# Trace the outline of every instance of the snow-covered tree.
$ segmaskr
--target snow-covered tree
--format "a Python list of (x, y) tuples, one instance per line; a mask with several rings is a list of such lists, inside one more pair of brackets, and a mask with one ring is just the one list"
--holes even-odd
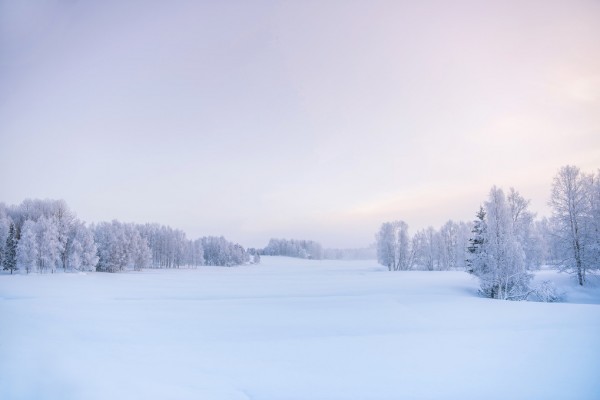
[(204, 252), (201, 239), (197, 239), (192, 241), (190, 240), (188, 245), (187, 262), (188, 265), (196, 267), (204, 264)]
[(377, 254), (378, 262), (383, 265), (388, 267), (389, 271), (407, 270), (412, 268), (414, 260), (414, 255), (410, 239), (408, 233), (408, 225), (403, 221), (384, 222), (376, 236)]
[(458, 266), (458, 257), (463, 255), (459, 251), (459, 225), (451, 220), (444, 224), (440, 230), (440, 242), (441, 248), (440, 250), (442, 266), (442, 270), (454, 269)]
[(6, 213), (6, 208), (4, 204), (0, 202), (0, 268), (2, 269), (4, 268), (4, 264), (5, 250), (11, 222), (9, 218)]
[(584, 285), (586, 281), (586, 276), (592, 264), (590, 259), (593, 253), (593, 222), (590, 198), (590, 189), (593, 184), (593, 180), (584, 174), (576, 166), (565, 166), (560, 169), (553, 182), (550, 203), (552, 210), (552, 231), (555, 241), (559, 267), (576, 274), (579, 285)]
[(21, 229), (21, 237), (17, 246), (17, 263), (18, 267), (28, 273), (37, 271), (39, 250), (36, 235), (37, 228), (36, 223), (30, 220), (26, 220)]
[(149, 266), (151, 262), (152, 257), (152, 253), (149, 247), (148, 248), (147, 240), (141, 236), (135, 227), (132, 226), (129, 235), (129, 260), (130, 264), (134, 266), (134, 270), (139, 271)]
[(476, 214), (476, 218), (473, 224), (472, 233), (467, 250), (468, 254), (466, 262), (466, 270), (470, 273), (485, 273), (487, 270), (487, 256), (485, 252), (485, 242), (487, 234), (486, 211), (481, 205), (479, 210)]
[(43, 216), (38, 219), (36, 226), (37, 230), (38, 251), (39, 253), (38, 259), (40, 272), (47, 272), (45, 271), (55, 272), (57, 267), (61, 261), (61, 255), (63, 250), (59, 235), (58, 222), (54, 217), (48, 218)]
[(596, 173), (589, 176), (588, 183), (589, 220), (588, 237), (588, 246), (589, 250), (588, 261), (589, 268), (595, 270), (594, 272), (600, 269), (600, 168)]
[(114, 219), (111, 223), (103, 222), (92, 227), (97, 248), (98, 258), (97, 271), (104, 272), (116, 272), (124, 270), (129, 262), (128, 245), (127, 235), (123, 226), (124, 225)]
[(167, 226), (156, 224), (146, 224), (144, 225), (136, 225), (136, 229), (140, 232), (141, 236), (146, 239), (148, 247), (150, 248), (152, 256), (150, 265), (154, 268), (177, 268), (184, 265), (201, 265), (203, 261), (199, 241), (195, 244), (188, 240), (184, 232)]
[(66, 251), (67, 257), (65, 268), (69, 270), (94, 271), (98, 262), (97, 247), (92, 233), (81, 221), (73, 221), (67, 242), (68, 251)]
[(69, 208), (64, 200), (53, 200), (51, 203), (52, 217), (54, 217), (56, 222), (58, 233), (58, 238), (60, 245), (60, 259), (61, 265), (65, 270), (67, 267), (69, 254), (68, 240), (72, 233), (73, 225), (78, 222), (73, 212)]
[(525, 265), (525, 256), (514, 230), (510, 207), (502, 190), (494, 186), (491, 190), (488, 199), (485, 203), (485, 228), (474, 253), (477, 255), (471, 265), (473, 272), (480, 280), (482, 294), (491, 298), (510, 300), (517, 300), (524, 299), (530, 294), (529, 283), (532, 277), (527, 271)]
[(525, 256), (525, 264), (528, 269), (536, 269), (540, 266), (539, 261), (540, 255), (536, 252), (540, 251), (533, 233), (535, 214), (529, 210), (530, 200), (526, 200), (518, 191), (511, 187), (508, 194), (507, 199), (511, 213), (511, 217), (513, 225), (514, 232), (517, 237), (519, 242), (523, 249)]
[(413, 238), (413, 246), (415, 257), (415, 263), (423, 269), (431, 271), (440, 269), (440, 240), (439, 233), (432, 227), (427, 227), (429, 228), (418, 231)]
[(3, 270), (8, 270), (12, 273), (18, 269), (16, 256), (17, 250), (17, 242), (15, 224), (11, 223), (9, 227), (9, 231), (6, 240), (4, 249), (3, 266)]
[(558, 248), (557, 241), (553, 231), (552, 223), (549, 218), (545, 217), (535, 221), (534, 226), (535, 235), (538, 248), (538, 255), (540, 258), (539, 265), (543, 264), (556, 265), (561, 256), (557, 252)]
[(467, 270), (467, 261), (469, 254), (468, 248), (470, 243), (471, 232), (472, 228), (472, 224), (462, 221), (458, 223), (457, 230), (457, 237), (455, 255), (456, 253), (456, 268), (463, 270)]
[(249, 260), (249, 257), (244, 248), (240, 245), (228, 241), (223, 237), (204, 237), (201, 239), (204, 252), (204, 257), (205, 265), (214, 266), (231, 266), (243, 264)]

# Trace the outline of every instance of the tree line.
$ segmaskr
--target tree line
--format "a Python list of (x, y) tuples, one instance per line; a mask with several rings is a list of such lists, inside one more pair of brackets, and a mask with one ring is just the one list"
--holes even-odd
[(260, 250), (262, 255), (277, 256), (284, 256), (308, 259), (314, 259), (319, 260), (323, 258), (324, 252), (320, 243), (311, 240), (283, 239), (278, 239), (272, 238), (264, 249)]
[[(90, 271), (117, 272), (127, 270), (140, 270), (144, 268), (178, 268), (182, 266), (198, 266), (203, 265), (230, 266), (242, 264), (250, 261), (250, 255), (241, 245), (230, 242), (222, 237), (204, 237), (193, 240), (188, 239), (183, 231), (159, 224), (143, 224), (123, 223), (115, 220), (86, 226), (69, 208), (64, 200), (50, 200), (28, 199), (17, 205), (7, 206), (0, 202), (0, 268), (12, 272), (20, 270), (26, 273), (35, 272), (55, 272), (58, 268), (67, 271)], [(252, 257), (253, 262), (260, 261), (256, 257)]]
[(373, 260), (376, 256), (376, 251), (374, 245), (364, 248), (325, 248), (318, 242), (312, 240), (294, 239), (283, 239), (271, 238), (265, 248), (256, 250), (251, 249), (259, 254), (273, 256), (283, 256), (307, 259), (352, 260)]
[(532, 271), (545, 264), (574, 274), (579, 285), (584, 285), (589, 274), (600, 270), (600, 170), (595, 173), (584, 173), (576, 166), (566, 166), (561, 168), (553, 179), (549, 202), (553, 213), (550, 218), (536, 219), (536, 214), (529, 209), (530, 202), (514, 189), (510, 188), (507, 194), (500, 188), (493, 186), (487, 199), (477, 211), (475, 220), (471, 222), (448, 222), (438, 230), (431, 227), (419, 231), (411, 237), (405, 221), (393, 221), (383, 223), (376, 235), (377, 259), (391, 271), (416, 269), (431, 270), (441, 270), (454, 269), (465, 270), (479, 278), (481, 295), (492, 298), (518, 300), (527, 298), (534, 290), (530, 287)]

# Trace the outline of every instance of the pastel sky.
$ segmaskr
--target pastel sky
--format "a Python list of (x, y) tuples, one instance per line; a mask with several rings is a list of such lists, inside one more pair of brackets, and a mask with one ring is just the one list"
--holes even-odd
[(562, 165), (573, 164), (591, 172), (600, 166), (600, 1), (152, 1), (0, 0), (0, 201), (13, 205), (27, 198), (62, 198), (87, 222), (117, 219), (130, 222), (159, 222), (183, 229), (189, 236), (222, 235), (248, 246), (264, 246), (270, 237), (316, 239), (327, 247), (360, 247), (369, 245), (382, 221), (404, 219), (413, 231), (431, 225), (438, 227), (449, 219), (470, 221), (492, 185), (515, 188), (532, 201), (532, 209), (545, 216), (552, 177)]

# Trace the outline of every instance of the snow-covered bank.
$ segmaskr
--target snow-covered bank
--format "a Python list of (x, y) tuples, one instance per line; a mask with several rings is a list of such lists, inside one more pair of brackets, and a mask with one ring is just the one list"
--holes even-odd
[(567, 293), (567, 301), (592, 304), (509, 302), (476, 298), (477, 280), (462, 272), (388, 272), (372, 261), (310, 261), (264, 256), (261, 265), (230, 268), (204, 267), (194, 270), (155, 270), (118, 274), (65, 274), (22, 276), (0, 276), (0, 398), (5, 399), (393, 399), (405, 398), (428, 399), (595, 399), (600, 390), (597, 374), (600, 369), (600, 304), (597, 288), (578, 290), (567, 278), (552, 271), (542, 271), (543, 279), (556, 279)]

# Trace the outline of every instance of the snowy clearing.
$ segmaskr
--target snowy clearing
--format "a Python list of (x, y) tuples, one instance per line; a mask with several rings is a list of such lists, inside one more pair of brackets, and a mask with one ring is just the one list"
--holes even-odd
[(507, 302), (476, 297), (478, 282), (464, 272), (390, 272), (370, 261), (308, 261), (278, 257), (263, 257), (262, 265), (227, 268), (206, 266), (193, 270), (150, 270), (127, 273), (52, 274), (21, 276), (0, 275), (0, 399), (275, 399), (550, 399), (597, 399), (600, 393), (600, 294), (600, 286), (578, 289), (567, 276), (541, 270), (535, 280), (551, 279), (567, 294), (566, 303)]

